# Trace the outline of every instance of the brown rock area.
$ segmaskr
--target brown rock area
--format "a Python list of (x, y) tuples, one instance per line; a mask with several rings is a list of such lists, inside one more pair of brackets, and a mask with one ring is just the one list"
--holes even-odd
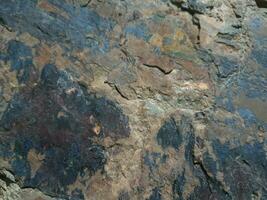
[(0, 0), (0, 199), (7, 200), (186, 200), (263, 200), (267, 199), (267, 43), (267, 5), (265, 0), (79, 0)]

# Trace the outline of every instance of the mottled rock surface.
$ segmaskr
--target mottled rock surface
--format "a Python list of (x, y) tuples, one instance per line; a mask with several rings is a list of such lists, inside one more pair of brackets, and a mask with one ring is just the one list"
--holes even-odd
[(135, 200), (207, 200), (267, 200), (267, 5), (266, 0), (79, 0), (0, 0), (0, 199), (7, 200)]

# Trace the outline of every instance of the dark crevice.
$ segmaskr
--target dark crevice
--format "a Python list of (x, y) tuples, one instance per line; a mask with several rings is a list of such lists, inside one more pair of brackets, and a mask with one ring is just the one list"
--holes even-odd
[(7, 25), (3, 18), (1, 16), (0, 19), (0, 24), (3, 26), (7, 26)]
[(267, 8), (267, 1), (265, 0), (255, 0), (258, 7), (261, 8)]
[(80, 7), (86, 7), (90, 4), (91, 0), (89, 0), (85, 3), (80, 5), (82, 6)]
[(218, 32), (217, 35), (217, 37), (224, 39), (230, 40), (234, 38), (233, 37), (237, 34), (235, 33), (231, 33), (233, 34), (229, 33)]
[(176, 6), (176, 7), (181, 8), (181, 7), (183, 3), (183, 1), (179, 0), (171, 0), (171, 3)]
[(42, 33), (46, 35), (51, 36), (49, 32), (45, 31), (41, 26), (37, 25), (36, 24), (37, 29)]
[(0, 172), (0, 180), (4, 181), (8, 187), (11, 183), (14, 183), (14, 181), (9, 178), (4, 174)]
[(123, 53), (125, 57), (125, 61), (128, 63), (133, 64), (131, 65), (135, 65), (136, 62), (135, 59), (126, 49), (122, 48), (120, 49), (122, 53)]
[(197, 27), (198, 31), (197, 38), (197, 44), (196, 44), (199, 48), (200, 42), (200, 36), (201, 26), (198, 18), (194, 16), (193, 15), (192, 21), (193, 19), (193, 24)]
[(143, 63), (144, 66), (151, 68), (155, 68), (162, 72), (162, 73), (166, 75), (170, 74), (173, 70), (166, 71), (162, 69), (162, 68), (157, 65), (152, 65)]
[(8, 31), (12, 32), (12, 29), (10, 28), (2, 17), (0, 17), (0, 25), (7, 29)]
[(246, 165), (250, 167), (251, 167), (250, 163), (248, 161), (244, 159), (241, 161)]
[(217, 40), (215, 41), (219, 44), (223, 44), (229, 47), (229, 48), (236, 49), (234, 50), (238, 49), (238, 47), (232, 43), (228, 42), (224, 40)]
[(199, 166), (201, 169), (206, 178), (206, 181), (208, 185), (210, 193), (213, 193), (212, 188), (210, 184), (210, 180), (211, 178), (208, 174), (208, 173), (202, 163), (198, 162), (196, 163), (194, 163), (194, 164)]
[(129, 100), (129, 98), (122, 94), (122, 93), (116, 85), (115, 84), (115, 88), (118, 93), (119, 93), (122, 98)]
[(190, 8), (184, 7), (182, 5), (181, 10), (187, 12), (191, 15), (194, 16), (196, 14), (204, 14), (201, 12)]
[(112, 144), (109, 146), (104, 147), (107, 149), (112, 149), (114, 147), (123, 147), (123, 145), (119, 143), (115, 143), (113, 144)]
[(103, 82), (107, 84), (111, 87), (114, 88), (121, 97), (127, 100), (129, 100), (129, 98), (122, 93), (118, 87), (114, 84), (107, 81)]
[[(206, 179), (207, 185), (208, 183), (209, 191), (212, 193), (210, 194), (214, 193), (213, 190), (214, 192), (214, 187), (212, 186), (218, 187), (218, 189), (220, 189), (226, 196), (231, 197), (231, 196), (228, 191), (225, 190), (220, 182), (215, 179), (209, 175), (209, 174), (205, 168), (202, 162), (195, 162), (194, 165), (198, 165), (202, 171)], [(216, 188), (215, 189), (216, 191)]]

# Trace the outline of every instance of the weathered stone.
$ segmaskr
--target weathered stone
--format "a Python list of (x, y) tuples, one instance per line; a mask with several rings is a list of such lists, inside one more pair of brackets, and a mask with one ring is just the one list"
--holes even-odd
[(209, 9), (213, 9), (215, 3), (218, 3), (213, 1), (207, 0), (199, 0), (201, 1), (193, 0), (187, 0), (183, 5), (182, 3), (182, 7), (190, 12), (195, 13), (204, 13)]
[(157, 140), (160, 145), (164, 148), (171, 147), (178, 149), (182, 141), (181, 132), (180, 134), (179, 126), (178, 128), (174, 119), (169, 119), (171, 120), (166, 121), (166, 123), (162, 126), (157, 135)]
[(238, 63), (234, 60), (232, 60), (226, 57), (222, 57), (220, 58), (219, 56), (218, 61), (215, 61), (218, 67), (218, 77), (222, 78), (226, 78), (230, 75), (231, 75), (239, 70), (240, 67)]
[(151, 195), (150, 194), (149, 200), (161, 200), (161, 196), (160, 191), (158, 188), (154, 188)]
[[(65, 71), (60, 71), (53, 65), (46, 65), (42, 71), (40, 83), (31, 90), (24, 89), (15, 96), (1, 119), (1, 124), (8, 132), (10, 138), (5, 142), (12, 143), (13, 149), (13, 155), (9, 157), (12, 169), (15, 175), (24, 179), (24, 186), (31, 187), (36, 187), (45, 192), (52, 195), (65, 193), (68, 185), (74, 183), (78, 175), (83, 176), (84, 170), (89, 170), (90, 173), (95, 173), (98, 169), (102, 169), (106, 161), (105, 151), (104, 147), (93, 142), (93, 138), (109, 137), (114, 138), (127, 137), (129, 134), (128, 119), (124, 116), (114, 103), (104, 98), (97, 98), (88, 94), (86, 90), (82, 89), (77, 83), (73, 82), (71, 76)], [(31, 161), (35, 157), (29, 156), (31, 149), (41, 158), (37, 161)], [(34, 171), (33, 168), (37, 163), (35, 162), (41, 162)], [(75, 193), (72, 195), (79, 195)]]
[(257, 4), (258, 7), (263, 8), (267, 8), (267, 1), (265, 0), (255, 0)]
[(262, 0), (126, 0), (122, 1), (86, 0), (31, 0), (27, 1), (11, 0), (0, 0), (0, 199), (9, 200), (80, 200), (117, 199), (121, 200), (138, 199), (156, 200), (171, 199), (223, 199), (267, 199), (266, 171), (267, 91), (267, 63), (266, 56), (267, 40), (266, 1)]

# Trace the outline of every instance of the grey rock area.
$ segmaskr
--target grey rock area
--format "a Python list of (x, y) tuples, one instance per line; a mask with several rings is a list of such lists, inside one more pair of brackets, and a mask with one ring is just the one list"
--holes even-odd
[(7, 200), (267, 200), (267, 0), (80, 0), (0, 0), (0, 199)]

